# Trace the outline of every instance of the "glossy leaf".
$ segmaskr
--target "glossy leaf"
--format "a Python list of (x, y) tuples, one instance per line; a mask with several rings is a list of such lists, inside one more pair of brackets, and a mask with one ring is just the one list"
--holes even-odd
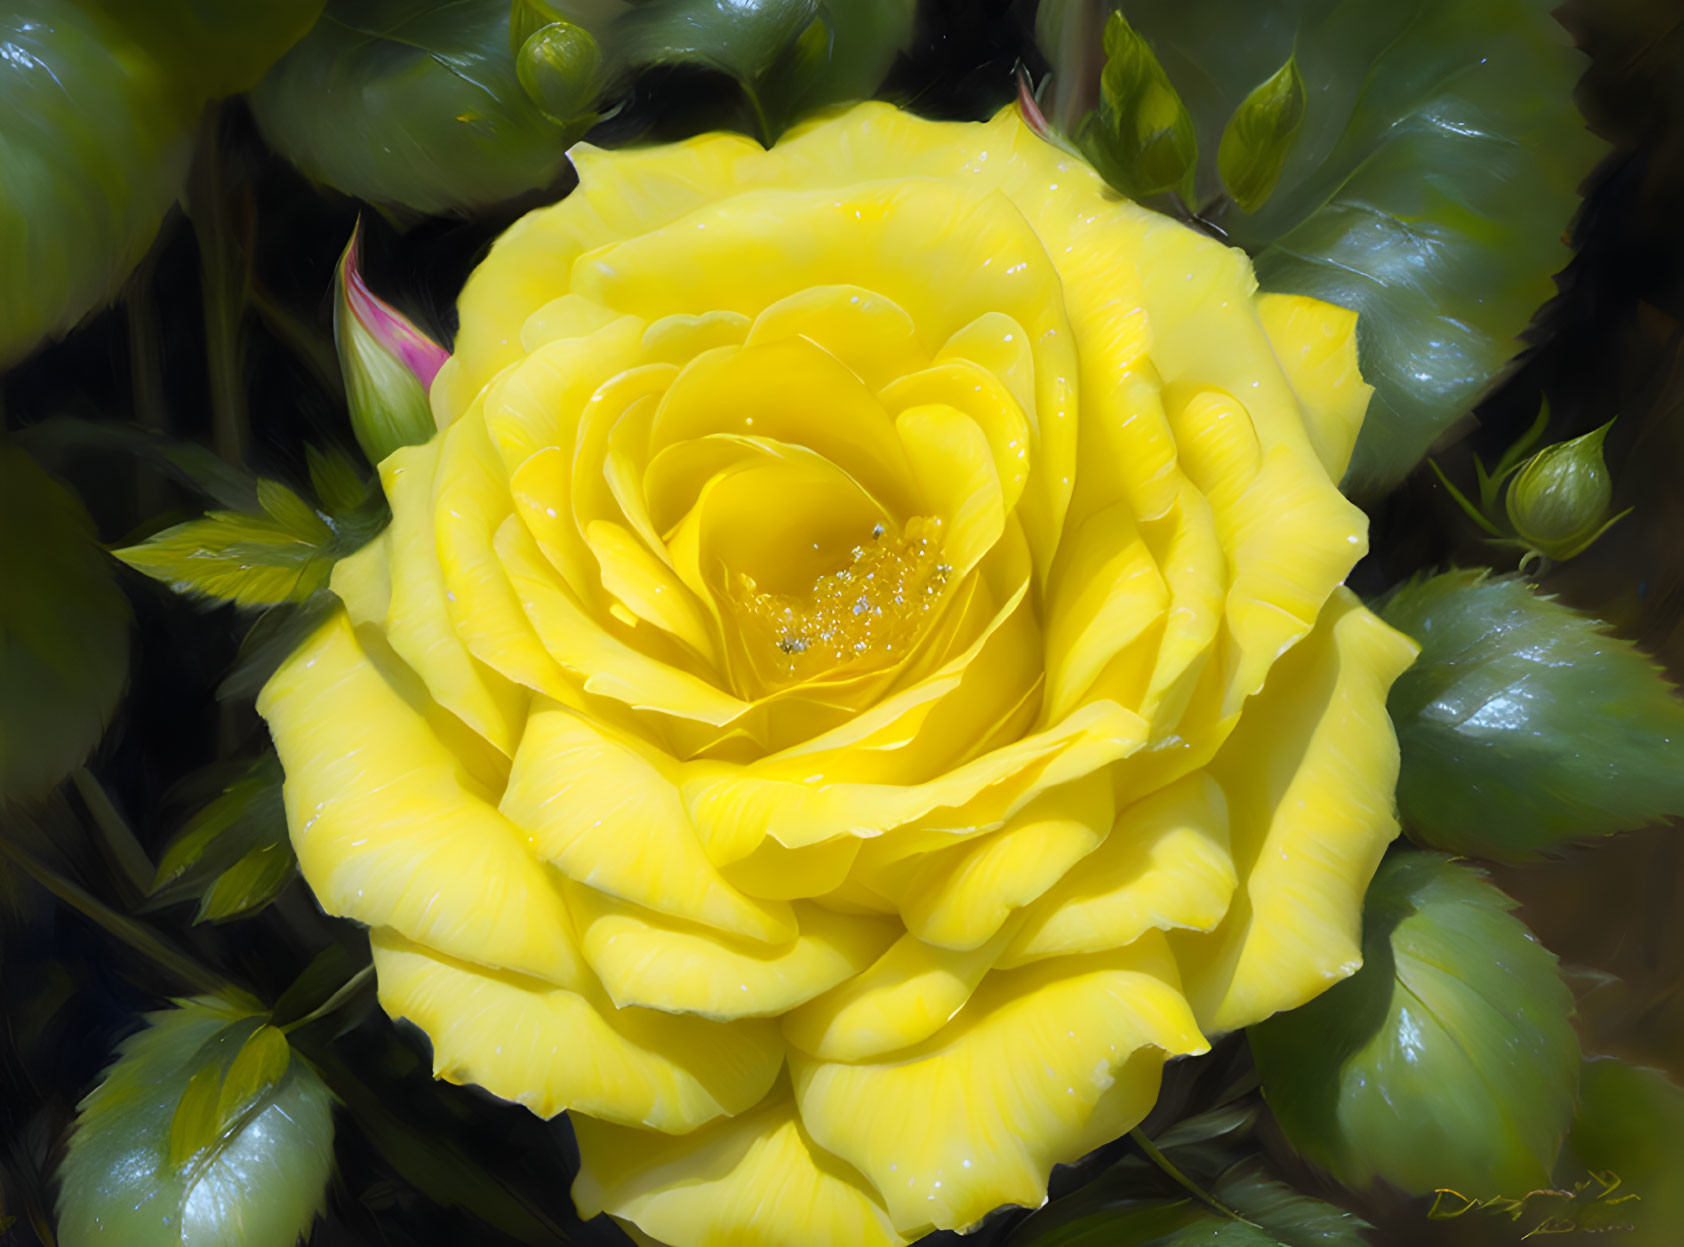
[(762, 90), (769, 111), (776, 116), (780, 128), (817, 109), (843, 102), (871, 98), (913, 36), (916, 0), (821, 0), (818, 15), (766, 76)]
[(551, 184), (564, 171), (566, 146), (577, 138), (546, 119), (520, 88), (510, 47), (510, 0), (330, 0), (317, 24), (270, 72), (251, 97), (264, 137), (309, 177), (370, 202), (427, 213), (466, 212)]
[(198, 101), (184, 96), (172, 78), (104, 16), (60, 0), (12, 0), (0, 18), (0, 190), (0, 369), (14, 363), (45, 337), (65, 334), (89, 311), (110, 299), (147, 249), (184, 183)]
[(0, 248), (0, 369), (22, 357), (45, 337), (60, 336), (114, 295), (146, 250), (184, 186), (198, 114), (205, 100), (246, 89), (311, 24), (322, 0), (266, 0), (262, 3), (228, 3), (224, 0), (82, 0), (12, 0), (0, 13)]
[(684, 62), (703, 64), (750, 84), (762, 76), (818, 15), (818, 0), (647, 0), (631, 9), (615, 23), (612, 36), (617, 54), (632, 65)]
[(1125, 193), (1138, 198), (1176, 189), (1189, 190), (1199, 146), (1190, 113), (1148, 41), (1116, 10), (1107, 20), (1103, 34), (1105, 61), (1100, 80), (1101, 106), (1087, 117), (1077, 134), (1078, 143), (1108, 181)]
[(1293, 55), (1307, 84), (1306, 116), (1272, 197), (1253, 215), (1228, 211), (1216, 219), (1231, 241), (1252, 253), (1264, 289), (1311, 295), (1357, 310), (1361, 370), (1377, 390), (1347, 477), (1348, 487), (1365, 493), (1387, 488), (1406, 475), (1439, 436), (1467, 413), (1520, 347), (1518, 336), (1555, 289), (1551, 278), (1570, 257), (1562, 237), (1578, 205), (1578, 187), (1605, 148), (1586, 131), (1571, 95), (1586, 62), (1551, 14), (1556, 0), (1406, 0), (1380, 5), (1364, 0), (1129, 0), (1128, 19), (1154, 49), (1191, 114), (1204, 158), (1196, 180), (1199, 203), (1215, 202), (1223, 191), (1216, 164), (1221, 130), (1249, 92)]
[(1392, 688), (1388, 704), (1399, 738), (1402, 761), (1397, 795), (1406, 831), (1421, 843), (1500, 860), (1524, 860), (1575, 839), (1603, 835), (1684, 813), (1684, 705), (1652, 661), (1628, 642), (1609, 636), (1601, 622), (1536, 593), (1522, 580), (1464, 569), (1403, 586), (1382, 608), (1386, 620), (1421, 643), (1421, 656)]
[(1265, 1097), (1288, 1140), (1298, 1151), (1355, 1190), (1380, 1179), (1417, 1195), (1448, 1187), (1474, 1198), (1518, 1195), (1546, 1184), (1572, 1115), (1579, 1063), (1570, 993), (1557, 973), (1556, 960), (1510, 912), (1514, 903), (1473, 869), (1433, 853), (1398, 853), (1382, 863), (1365, 903), (1362, 969), (1308, 1004), (1249, 1029)]
[(92, 521), (76, 496), (53, 479), (16, 445), (0, 440), (0, 675), (0, 805), (42, 798), (71, 772), (98, 742), (115, 709), (129, 667), (128, 606), (113, 577), (114, 566), (96, 544)]
[[(1594, 1221), (1576, 1209), (1575, 1222), (1590, 1228), (1633, 1226), (1632, 1232), (1609, 1236), (1612, 1241), (1632, 1247), (1670, 1247), (1677, 1242), (1684, 1214), (1684, 1089), (1656, 1071), (1601, 1057), (1583, 1062), (1578, 1110), (1566, 1151), (1581, 1169), (1619, 1181), (1599, 1202)], [(1570, 1181), (1577, 1175), (1569, 1168), (1563, 1176)]]
[(332, 527), (308, 503), (275, 481), (258, 482), (260, 515), (216, 511), (164, 530), (137, 545), (114, 551), (123, 562), (185, 595), (229, 602), (248, 607), (303, 601), (325, 586), (333, 563), (340, 553)]
[(86, 1247), (120, 1241), (125, 1247), (292, 1247), (322, 1209), (332, 1158), (331, 1096), (306, 1064), (289, 1059), (279, 1077), (266, 1080), (243, 1070), (239, 1087), (250, 1089), (229, 1119), (219, 1116), (219, 1094), (253, 1042), (262, 1043), (260, 1076), (275, 1072), (274, 1040), (256, 1038), (269, 1029), (218, 1001), (200, 997), (146, 1017), (146, 1028), (126, 1041), (99, 1086), (83, 1101), (61, 1172), (59, 1243), (64, 1247)]
[(1306, 88), (1295, 57), (1290, 56), (1282, 67), (1254, 89), (1238, 106), (1224, 128), (1218, 149), (1217, 170), (1230, 196), (1243, 212), (1256, 212), (1271, 196), (1302, 125), (1306, 99)]
[(235, 4), (224, 0), (79, 0), (80, 6), (104, 11), (179, 84), (187, 85), (202, 99), (216, 98), (248, 90), (257, 83), (269, 66), (310, 29), (322, 10), (324, 0), (264, 0)]

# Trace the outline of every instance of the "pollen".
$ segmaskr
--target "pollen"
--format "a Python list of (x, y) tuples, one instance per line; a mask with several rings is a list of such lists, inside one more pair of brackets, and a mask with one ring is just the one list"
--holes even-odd
[(762, 592), (751, 576), (738, 575), (731, 588), (745, 646), (755, 664), (778, 684), (796, 683), (850, 667), (883, 666), (898, 660), (915, 646), (943, 595), (952, 570), (943, 560), (939, 518), (914, 516), (898, 533), (879, 523), (850, 553), (847, 564), (819, 576), (805, 596)]

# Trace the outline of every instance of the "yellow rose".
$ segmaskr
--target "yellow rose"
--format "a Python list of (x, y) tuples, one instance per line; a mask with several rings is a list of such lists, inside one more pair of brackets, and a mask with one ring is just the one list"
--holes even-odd
[(1357, 968), (1361, 894), (1391, 836), (1397, 755), (1384, 696), (1414, 650), (1339, 586), (1365, 547), (1365, 518), (1336, 489), (1370, 394), (1356, 367), (1353, 314), (1307, 299), (1259, 294), (1246, 256), (1108, 193), (1092, 170), (1035, 138), (1013, 110), (986, 124), (930, 123), (875, 103), (808, 126), (770, 150), (724, 133), (642, 151), (575, 150), (580, 188), (513, 226), (465, 286), (457, 348), (430, 392), (441, 433), (381, 464), (393, 524), (333, 576), (345, 608), (274, 677), (261, 700), (286, 769), (288, 811), (301, 868), (325, 908), (368, 924), (384, 1008), (427, 1032), (438, 1075), (574, 1120), (583, 1159), (574, 1199), (673, 1244), (892, 1244), (1044, 1198), (1049, 1171), (1128, 1129), (1152, 1106), (1164, 1060), (1313, 996)]

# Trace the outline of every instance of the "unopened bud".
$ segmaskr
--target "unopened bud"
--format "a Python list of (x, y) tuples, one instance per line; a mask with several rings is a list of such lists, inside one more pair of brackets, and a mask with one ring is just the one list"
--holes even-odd
[(1579, 555), (1626, 512), (1609, 518), (1613, 488), (1602, 445), (1612, 421), (1588, 434), (1543, 448), (1523, 465), (1511, 483), (1506, 498), (1507, 514), (1519, 540), (1536, 552), (1557, 562)]
[(1119, 12), (1113, 12), (1104, 27), (1103, 44), (1106, 60), (1101, 75), (1101, 106), (1085, 120), (1078, 138), (1103, 176), (1121, 191), (1137, 198), (1177, 188), (1188, 190), (1197, 156), (1197, 139), (1189, 112), (1149, 44)]
[(354, 435), (371, 462), (377, 464), (401, 446), (426, 442), (436, 430), (427, 395), (434, 377), (449, 354), (391, 306), (373, 294), (363, 281), (359, 267), (360, 226), (354, 231), (339, 264), (334, 315), (335, 337)]
[(595, 38), (582, 27), (566, 21), (554, 21), (538, 29), (523, 42), (516, 56), (516, 76), (524, 92), (548, 119), (564, 128), (594, 118), (593, 106), (602, 85), (603, 56)]

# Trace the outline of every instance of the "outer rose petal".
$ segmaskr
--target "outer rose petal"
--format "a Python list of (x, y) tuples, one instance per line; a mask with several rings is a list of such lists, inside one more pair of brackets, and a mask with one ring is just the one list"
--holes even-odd
[(411, 1020), (433, 1039), (435, 1075), (458, 1083), (474, 1083), (547, 1117), (567, 1107), (660, 1131), (684, 1133), (716, 1118), (745, 1111), (761, 1100), (777, 1077), (783, 1058), (774, 1024), (755, 1020), (723, 1023), (638, 1009), (616, 1010), (593, 984), (574, 991), (515, 976), (492, 974), (439, 955), (388, 930), (376, 929), (371, 936), (382, 1007), (393, 1017)]
[(588, 1218), (602, 1210), (630, 1222), (656, 1239), (705, 1247), (816, 1247), (819, 1243), (851, 1247), (900, 1247), (910, 1240), (894, 1228), (876, 1194), (854, 1169), (815, 1145), (803, 1127), (786, 1084), (749, 1113), (679, 1137), (656, 1136), (575, 1114), (573, 1120), (583, 1162), (572, 1193), (581, 1215)]
[(792, 1051), (791, 1067), (802, 1120), (817, 1141), (861, 1170), (881, 1193), (894, 1223), (903, 1232), (971, 1226), (1001, 1202), (1039, 1206), (1052, 1165), (1073, 1158), (1136, 1124), (1152, 1105), (1164, 1056), (1204, 1051), (1207, 1047), (1180, 992), (1175, 968), (1161, 937), (1151, 932), (1131, 948), (1088, 958), (1061, 959), (990, 977), (953, 1024), (920, 1046), (896, 1053), (879, 1065), (821, 1062)]
[(1172, 935), (1199, 1023), (1210, 1032), (1233, 1030), (1304, 1003), (1359, 968), (1361, 901), (1386, 846), (1399, 830), (1393, 806), (1399, 756), (1385, 704), (1388, 687), (1413, 661), (1419, 647), (1364, 608), (1348, 589), (1338, 589), (1309, 637), (1283, 657), (1210, 768), (1229, 798), (1233, 854), (1242, 882), (1226, 918), (1210, 933)]

